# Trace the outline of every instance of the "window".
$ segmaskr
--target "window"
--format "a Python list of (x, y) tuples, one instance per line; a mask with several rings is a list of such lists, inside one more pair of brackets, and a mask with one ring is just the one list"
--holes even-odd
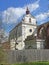
[(32, 32), (32, 29), (28, 30), (31, 32)]
[(29, 22), (31, 23), (31, 18), (29, 18)]

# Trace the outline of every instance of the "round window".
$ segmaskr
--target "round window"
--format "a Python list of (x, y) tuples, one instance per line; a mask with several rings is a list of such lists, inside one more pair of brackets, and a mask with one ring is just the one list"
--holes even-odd
[(32, 29), (28, 30), (31, 32), (32, 32)]

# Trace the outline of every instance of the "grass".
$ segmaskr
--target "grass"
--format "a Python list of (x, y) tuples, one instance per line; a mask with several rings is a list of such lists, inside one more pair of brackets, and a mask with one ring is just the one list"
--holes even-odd
[(10, 64), (6, 63), (8, 64), (0, 64), (1, 65), (49, 65), (49, 62), (24, 62), (26, 63), (20, 63)]
[(49, 62), (30, 62), (28, 63), (20, 63), (16, 64), (18, 63), (12, 65), (49, 65)]

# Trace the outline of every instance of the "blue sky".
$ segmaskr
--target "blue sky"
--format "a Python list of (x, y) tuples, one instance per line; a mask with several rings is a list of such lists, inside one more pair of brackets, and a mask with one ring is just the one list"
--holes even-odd
[[(27, 4), (33, 3), (37, 1), (38, 0), (0, 0), (0, 11), (6, 10), (7, 8), (12, 7), (22, 7), (26, 5)], [(39, 5), (40, 3), (41, 9), (45, 10), (47, 10), (49, 8), (47, 7), (49, 2), (47, 1), (49, 0), (40, 0)], [(45, 9), (43, 9), (43, 8), (44, 8)]]
[[(42, 24), (46, 22), (49, 21), (49, 18), (48, 17), (49, 17), (49, 9), (48, 9), (49, 1), (48, 0), (0, 0), (0, 12), (2, 12), (0, 13), (2, 17), (2, 20), (5, 28), (6, 33), (9, 33), (10, 30), (20, 21), (21, 21), (21, 19), (23, 16), (25, 14), (26, 8), (28, 6), (29, 9), (31, 14), (37, 19), (37, 22), (39, 26), (39, 24)], [(1, 13), (2, 13), (2, 14)], [(19, 20), (20, 19), (20, 20)]]

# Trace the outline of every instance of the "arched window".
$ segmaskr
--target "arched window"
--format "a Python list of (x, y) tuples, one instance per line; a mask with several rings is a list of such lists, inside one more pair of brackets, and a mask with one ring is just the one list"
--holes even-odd
[(31, 23), (31, 18), (29, 18), (29, 22)]

